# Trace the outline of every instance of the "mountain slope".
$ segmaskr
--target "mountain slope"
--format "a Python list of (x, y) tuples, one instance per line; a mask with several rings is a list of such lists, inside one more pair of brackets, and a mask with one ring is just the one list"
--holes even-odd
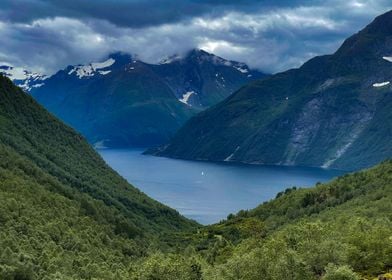
[(165, 60), (158, 64), (148, 64), (133, 58), (129, 55), (121, 53), (112, 54), (106, 61), (87, 65), (70, 66), (47, 79), (42, 86), (30, 90), (31, 94), (50, 111), (82, 133), (90, 142), (100, 146), (120, 147), (135, 146), (150, 146), (166, 142), (184, 122), (197, 112), (214, 104), (223, 99), (241, 86), (252, 80), (262, 77), (262, 73), (249, 70), (247, 66), (243, 64), (226, 60), (199, 50), (194, 50), (184, 57), (177, 57)]
[[(178, 235), (182, 244), (188, 244), (187, 250), (171, 254), (160, 254), (147, 257), (138, 266), (136, 279), (228, 279), (257, 280), (261, 279), (330, 280), (342, 279), (359, 280), (390, 279), (392, 268), (392, 245), (391, 241), (392, 223), (392, 183), (392, 161), (386, 161), (371, 169), (342, 176), (326, 184), (318, 184), (313, 188), (290, 188), (278, 194), (276, 198), (264, 203), (252, 210), (240, 211), (237, 215), (230, 214), (227, 220), (214, 225), (203, 227), (196, 232)], [(185, 273), (190, 265), (199, 277)]]
[(266, 76), (266, 75), (255, 70), (251, 70), (246, 64), (227, 60), (204, 51), (195, 49), (191, 51), (184, 57), (174, 57), (164, 60), (158, 65), (153, 65), (154, 71), (163, 78), (179, 99), (184, 103), (184, 98), (187, 98), (187, 104), (203, 109), (214, 105), (228, 96), (242, 86), (256, 79)]
[(131, 258), (143, 255), (148, 247), (159, 236), (195, 228), (197, 224), (182, 217), (175, 211), (151, 199), (129, 184), (105, 164), (101, 158), (80, 135), (54, 118), (30, 97), (6, 78), (0, 75), (0, 193), (0, 249), (0, 279), (43, 279), (45, 275), (51, 279), (80, 279), (84, 278), (117, 279), (114, 274), (128, 275), (127, 268)]
[[(382, 274), (387, 274), (384, 279), (388, 279), (388, 273), (392, 267), (392, 245), (390, 241), (392, 226), (392, 204), (388, 202), (392, 197), (392, 187), (391, 183), (392, 161), (387, 161), (369, 170), (343, 176), (327, 184), (320, 184), (310, 189), (288, 189), (275, 199), (265, 203), (253, 210), (243, 211), (236, 215), (231, 215), (230, 219), (207, 229), (207, 235), (221, 240), (220, 247), (215, 245), (214, 268), (207, 273), (211, 279), (236, 279), (240, 274), (242, 279), (281, 279), (290, 275), (290, 279), (373, 279)], [(239, 244), (232, 249), (233, 242)]]
[(385, 158), (392, 157), (391, 139), (392, 121), (391, 115), (392, 97), (390, 82), (392, 78), (392, 48), (390, 42), (392, 35), (392, 11), (374, 19), (374, 22), (358, 33), (346, 40), (335, 54), (313, 58), (299, 68), (280, 73), (245, 86), (225, 100), (188, 121), (169, 144), (154, 152), (158, 155), (190, 159), (245, 162), (250, 163), (319, 166), (347, 169), (357, 169), (373, 165)]

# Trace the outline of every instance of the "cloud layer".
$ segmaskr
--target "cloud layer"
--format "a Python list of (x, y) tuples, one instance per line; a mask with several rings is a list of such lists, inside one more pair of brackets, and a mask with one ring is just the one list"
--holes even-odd
[(389, 0), (334, 0), (314, 1), (298, 0), (284, 1), (262, 0), (134, 0), (66, 1), (58, 0), (3, 0), (0, 10), (0, 35), (2, 39), (0, 46), (0, 61), (46, 73), (51, 73), (70, 64), (84, 63), (101, 59), (109, 53), (115, 51), (123, 51), (137, 54), (143, 61), (156, 62), (166, 56), (176, 53), (182, 53), (193, 48), (201, 48), (229, 59), (247, 62), (250, 66), (269, 72), (275, 72), (298, 66), (312, 56), (333, 52), (345, 38), (362, 28), (376, 16), (389, 10), (392, 6)]

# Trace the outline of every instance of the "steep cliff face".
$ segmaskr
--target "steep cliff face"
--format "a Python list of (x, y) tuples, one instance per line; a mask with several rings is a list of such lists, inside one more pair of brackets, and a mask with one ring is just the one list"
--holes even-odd
[(250, 163), (319, 166), (335, 168), (354, 169), (370, 166), (384, 159), (392, 156), (392, 114), (392, 90), (390, 82), (392, 81), (392, 11), (377, 18), (368, 26), (345, 41), (335, 54), (312, 58), (300, 68), (277, 74), (244, 87), (224, 101), (191, 119), (176, 135), (170, 144), (155, 151), (156, 155), (191, 159), (236, 161)]

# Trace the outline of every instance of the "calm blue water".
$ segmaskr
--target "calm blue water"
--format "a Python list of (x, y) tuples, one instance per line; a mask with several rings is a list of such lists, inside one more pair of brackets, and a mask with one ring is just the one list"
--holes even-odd
[(98, 151), (108, 164), (131, 183), (151, 197), (173, 208), (177, 209), (180, 213), (201, 223), (206, 224), (217, 222), (226, 217), (230, 213), (235, 213), (242, 209), (250, 209), (267, 200), (274, 198), (277, 193), (289, 187), (295, 186), (308, 187), (312, 186), (317, 182), (324, 182), (344, 173), (340, 171), (299, 167), (255, 166), (188, 161), (156, 157), (141, 154), (143, 150), (128, 150), (106, 149)]

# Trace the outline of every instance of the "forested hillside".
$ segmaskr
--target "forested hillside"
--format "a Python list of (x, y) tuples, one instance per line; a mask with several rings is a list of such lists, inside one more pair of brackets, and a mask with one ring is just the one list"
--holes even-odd
[[(198, 233), (184, 237), (186, 241), (193, 244), (195, 252), (201, 256), (205, 262), (203, 272), (204, 279), (238, 279), (249, 280), (268, 279), (327, 280), (392, 279), (392, 206), (392, 161), (387, 161), (372, 169), (343, 176), (327, 184), (318, 184), (315, 188), (307, 189), (291, 188), (278, 194), (276, 198), (250, 211), (240, 211), (237, 215), (228, 215), (228, 220), (205, 228)], [(382, 274), (384, 278), (376, 278)]]
[(127, 269), (131, 259), (144, 255), (148, 247), (157, 242), (159, 236), (194, 228), (196, 223), (183, 218), (175, 211), (151, 199), (128, 183), (107, 166), (97, 153), (92, 149), (82, 137), (50, 115), (29, 96), (17, 87), (8, 79), (0, 76), (0, 185), (1, 189), (0, 202), (0, 237), (1, 258), (0, 279), (42, 279), (44, 275), (52, 279), (63, 276), (72, 277), (67, 279), (95, 278), (104, 279), (113, 279), (116, 273)]

